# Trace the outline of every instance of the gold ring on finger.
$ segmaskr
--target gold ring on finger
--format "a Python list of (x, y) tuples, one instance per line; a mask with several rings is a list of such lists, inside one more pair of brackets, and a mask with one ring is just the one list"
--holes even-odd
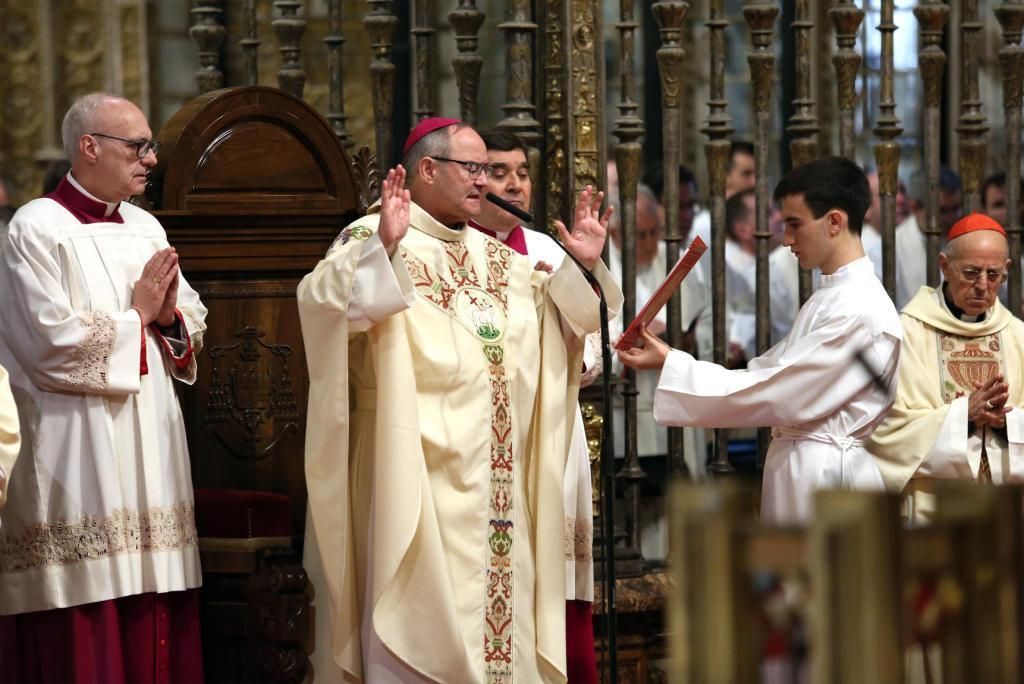
[(986, 407), (990, 409), (994, 408), (994, 406), (990, 400), (986, 400)]
[(153, 279), (153, 283), (159, 285), (161, 281), (162, 280), (158, 277), (154, 277)]

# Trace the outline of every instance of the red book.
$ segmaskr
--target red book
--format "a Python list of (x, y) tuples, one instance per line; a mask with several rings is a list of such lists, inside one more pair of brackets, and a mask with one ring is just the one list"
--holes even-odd
[(615, 345), (616, 349), (622, 350), (632, 348), (640, 336), (641, 329), (650, 323), (678, 289), (681, 283), (708, 248), (699, 236), (693, 240), (688, 249), (680, 258), (659, 287), (633, 320)]

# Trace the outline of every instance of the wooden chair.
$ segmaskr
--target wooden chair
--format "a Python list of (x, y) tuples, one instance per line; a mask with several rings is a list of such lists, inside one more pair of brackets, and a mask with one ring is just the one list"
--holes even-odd
[(217, 90), (190, 101), (170, 119), (158, 136), (163, 148), (146, 199), (180, 255), (183, 273), (209, 309), (197, 383), (181, 392), (197, 497), (197, 519), (204, 576), (202, 629), (208, 682), (301, 681), (308, 667), (302, 645), (311, 630), (306, 578), (300, 562), (306, 503), (303, 456), (308, 380), (295, 296), (297, 282), (316, 265), (343, 226), (363, 212), (379, 180), (366, 151), (352, 164), (327, 121), (308, 104), (280, 90), (259, 86)]

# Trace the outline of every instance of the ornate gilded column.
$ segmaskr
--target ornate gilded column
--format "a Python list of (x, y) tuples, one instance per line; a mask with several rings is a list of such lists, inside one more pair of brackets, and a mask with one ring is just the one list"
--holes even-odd
[[(790, 120), (787, 132), (791, 135), (790, 148), (791, 162), (793, 169), (817, 159), (819, 154), (818, 143), (819, 128), (811, 84), (812, 62), (811, 36), (814, 25), (809, 6), (809, 0), (795, 0), (793, 28), (795, 43), (795, 83), (796, 97), (793, 102), (794, 112)], [(801, 307), (812, 293), (813, 285), (810, 270), (798, 267), (799, 273), (799, 300)]]
[(46, 112), (40, 104), (46, 96), (40, 89), (46, 80), (42, 69), (48, 42), (46, 9), (34, 3), (6, 2), (0, 29), (0, 43), (6, 63), (0, 76), (4, 97), (4, 104), (0, 111), (0, 162), (13, 187), (9, 188), (12, 203), (21, 204), (38, 196), (38, 189), (41, 178), (40, 170), (35, 162), (35, 154), (44, 137), (43, 128), (46, 123)]
[[(963, 0), (961, 4), (961, 42), (962, 58), (960, 67), (961, 83), (960, 115), (956, 130), (958, 134), (960, 174), (962, 179), (964, 212), (969, 213), (981, 210), (980, 191), (984, 177), (986, 147), (985, 134), (988, 130), (979, 91), (979, 80), (978, 35), (983, 26), (978, 17), (978, 0)], [(1019, 137), (1019, 128), (1015, 131), (1008, 130), (1008, 135)]]
[[(621, 268), (624, 303), (620, 317), (622, 321), (632, 321), (636, 313), (636, 249), (635, 240), (637, 189), (640, 173), (642, 148), (639, 142), (644, 133), (643, 121), (638, 116), (639, 106), (634, 99), (636, 90), (634, 53), (636, 32), (639, 26), (634, 15), (635, 0), (620, 0), (619, 21), (616, 25), (620, 39), (619, 66), (620, 88), (618, 108), (619, 112), (613, 132), (619, 140), (614, 149), (618, 177), (619, 214), (618, 219), (622, 237)], [(626, 531), (630, 546), (639, 550), (639, 483), (646, 475), (639, 463), (637, 443), (637, 402), (636, 375), (634, 370), (626, 368), (619, 385), (623, 399), (624, 430), (625, 462), (617, 476), (626, 479)]]
[(837, 4), (829, 10), (829, 16), (834, 26), (837, 50), (832, 59), (837, 79), (837, 94), (839, 109), (839, 154), (852, 160), (855, 156), (855, 109), (856, 101), (855, 82), (862, 58), (855, 48), (857, 34), (864, 15), (863, 11), (854, 5), (852, 0), (839, 0)]
[[(104, 41), (97, 41), (95, 36), (103, 34), (106, 17), (94, 11), (93, 3), (89, 0), (72, 0), (56, 4), (59, 9), (54, 17), (55, 25), (61, 27), (58, 72), (59, 91), (56, 98), (60, 115), (80, 96), (106, 88), (107, 79), (104, 67), (107, 46)], [(15, 24), (14, 31), (19, 27)]]
[[(1002, 29), (1003, 45), (998, 52), (1003, 79), (1004, 128), (1008, 132), (1006, 156), (1007, 160), (1020, 160), (1021, 146), (1019, 132), (1022, 127), (1022, 82), (1024, 78), (1024, 50), (1021, 46), (1022, 31), (1024, 27), (1024, 3), (1019, 0), (1006, 0), (994, 10)], [(1006, 195), (1010, 257), (1011, 262), (1008, 286), (1008, 301), (1018, 308), (1022, 300), (1021, 271), (1020, 267), (1021, 255), (1020, 188), (1021, 171), (1019, 163), (1009, 163), (1006, 172)], [(1014, 313), (1019, 315), (1019, 309), (1013, 308)]]
[(792, 26), (795, 42), (795, 84), (796, 96), (792, 103), (794, 111), (786, 131), (791, 135), (790, 152), (793, 168), (799, 167), (818, 158), (818, 137), (819, 128), (816, 113), (815, 101), (812, 96), (811, 76), (812, 66), (811, 34), (815, 24), (810, 15), (809, 0), (795, 0), (794, 20)]
[(543, 97), (546, 134), (544, 138), (545, 152), (545, 164), (541, 170), (544, 222), (549, 233), (554, 234), (553, 220), (558, 219), (568, 221), (567, 197), (569, 190), (568, 106), (569, 99), (566, 95), (568, 84), (567, 66), (568, 60), (567, 42), (565, 38), (567, 19), (561, 0), (545, 0), (543, 7), (544, 16), (543, 27), (544, 56), (543, 65), (544, 90)]
[[(752, 48), (747, 58), (753, 84), (754, 132), (756, 175), (755, 210), (757, 228), (755, 234), (756, 285), (755, 290), (756, 321), (755, 340), (757, 354), (763, 354), (771, 345), (771, 324), (769, 270), (769, 243), (771, 236), (769, 221), (772, 200), (769, 185), (769, 158), (771, 154), (769, 143), (775, 58), (772, 47), (774, 24), (780, 9), (770, 0), (748, 0), (742, 11), (750, 29)], [(770, 439), (770, 428), (759, 428), (758, 433), (759, 464), (763, 464)]]
[(354, 143), (346, 128), (347, 117), (344, 106), (343, 47), (346, 40), (342, 32), (342, 0), (328, 0), (328, 34), (324, 39), (328, 53), (328, 79), (329, 97), (327, 118), (340, 142), (347, 149), (351, 149)]
[(943, 75), (946, 59), (942, 46), (943, 29), (949, 17), (949, 7), (940, 0), (924, 0), (913, 10), (921, 28), (921, 47), (919, 55), (919, 65), (924, 86), (924, 158), (927, 180), (925, 201), (926, 213), (925, 226), (920, 226), (926, 238), (927, 285), (935, 287), (939, 283), (938, 266), (936, 258), (940, 248), (940, 230), (938, 224), (938, 193), (940, 169), (941, 113), (943, 85)]
[(603, 45), (601, 41), (601, 3), (597, 0), (574, 0), (569, 5), (568, 45), (569, 49), (569, 93), (571, 108), (570, 146), (573, 171), (570, 209), (575, 206), (576, 196), (587, 185), (597, 188), (602, 186), (605, 175), (603, 147)]
[[(535, 117), (536, 108), (533, 103), (534, 37), (538, 28), (532, 17), (532, 4), (530, 0), (509, 0), (508, 19), (497, 26), (505, 33), (507, 73), (506, 78), (506, 103), (501, 106), (506, 115), (499, 125), (513, 130), (530, 145), (536, 147), (540, 139), (540, 124)], [(531, 158), (531, 168), (536, 165)]]
[(893, 22), (894, 12), (894, 0), (881, 0), (881, 24), (877, 27), (881, 34), (881, 80), (878, 123), (873, 133), (881, 140), (875, 145), (874, 152), (877, 168), (881, 209), (881, 225), (876, 227), (880, 232), (882, 240), (882, 261), (883, 283), (888, 294), (895, 302), (896, 280), (895, 231), (896, 217), (895, 205), (898, 181), (898, 168), (901, 148), (895, 139), (903, 132), (895, 112), (893, 34), (897, 27)]
[(431, 0), (414, 0), (414, 24), (410, 31), (413, 37), (415, 92), (414, 114), (416, 122), (434, 116), (434, 109), (431, 78), (433, 64), (432, 45), (435, 29), (430, 25), (433, 13), (433, 4)]
[[(709, 113), (702, 131), (709, 139), (705, 144), (709, 186), (708, 194), (711, 218), (711, 258), (713, 342), (713, 357), (716, 364), (726, 364), (726, 345), (725, 224), (725, 181), (730, 149), (729, 138), (733, 132), (724, 93), (725, 57), (725, 30), (728, 26), (724, 8), (724, 0), (709, 0), (709, 18), (705, 25), (709, 28), (710, 66)], [(727, 456), (727, 437), (725, 429), (716, 429), (714, 433), (714, 457), (708, 472), (719, 475), (735, 472)]]
[[(244, 66), (243, 71), (245, 75), (245, 84), (250, 86), (259, 84), (258, 55), (258, 49), (262, 42), (258, 37), (258, 22), (256, 10), (256, 0), (244, 0), (242, 4), (242, 13), (245, 30), (245, 37), (238, 41), (241, 48)], [(341, 0), (335, 0), (332, 4), (336, 4)], [(329, 42), (328, 49), (330, 54), (331, 46)], [(331, 12), (335, 11), (332, 6)]]
[(395, 66), (391, 60), (391, 54), (393, 33), (399, 19), (392, 13), (391, 0), (367, 0), (373, 9), (363, 20), (364, 27), (369, 37), (373, 58), (370, 66), (376, 142), (376, 154), (381, 170), (387, 170), (394, 166), (391, 128), (394, 106), (394, 94)]
[(201, 66), (196, 73), (196, 80), (201, 94), (223, 88), (223, 74), (219, 67), (219, 49), (225, 34), (225, 27), (218, 23), (222, 11), (218, 3), (213, 0), (193, 0), (193, 7), (190, 12), (196, 21), (188, 32), (198, 47), (198, 55)]
[(280, 12), (280, 16), (271, 22), (279, 43), (282, 63), (277, 75), (278, 84), (281, 89), (298, 97), (302, 98), (306, 77), (301, 62), (301, 41), (307, 22), (297, 15), (302, 3), (298, 0), (275, 0), (274, 7)]
[[(655, 2), (651, 7), (659, 26), (662, 43), (656, 54), (660, 76), (664, 149), (663, 154), (663, 199), (666, 216), (666, 268), (669, 272), (678, 260), (681, 250), (682, 235), (680, 231), (678, 169), (681, 159), (681, 102), (684, 50), (682, 46), (682, 30), (689, 5), (685, 2)], [(668, 469), (671, 476), (684, 476), (688, 471), (685, 460), (682, 428), (669, 427), (668, 432)], [(673, 348), (681, 347), (683, 334), (680, 302), (681, 294), (677, 289), (670, 300), (666, 314), (668, 341)]]
[(475, 0), (459, 0), (457, 8), (451, 11), (448, 16), (456, 37), (458, 53), (453, 62), (459, 94), (461, 118), (472, 125), (477, 124), (478, 94), (480, 75), (483, 60), (477, 51), (478, 45), (478, 33), (485, 19), (485, 14), (477, 8)]

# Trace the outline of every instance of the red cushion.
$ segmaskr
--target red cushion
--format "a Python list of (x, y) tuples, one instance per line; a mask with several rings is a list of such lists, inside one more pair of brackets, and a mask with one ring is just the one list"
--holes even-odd
[(195, 516), (199, 537), (235, 538), (242, 539), (258, 537), (287, 537), (292, 535), (292, 519), (290, 498), (284, 495), (261, 491), (224, 489), (195, 489)]

